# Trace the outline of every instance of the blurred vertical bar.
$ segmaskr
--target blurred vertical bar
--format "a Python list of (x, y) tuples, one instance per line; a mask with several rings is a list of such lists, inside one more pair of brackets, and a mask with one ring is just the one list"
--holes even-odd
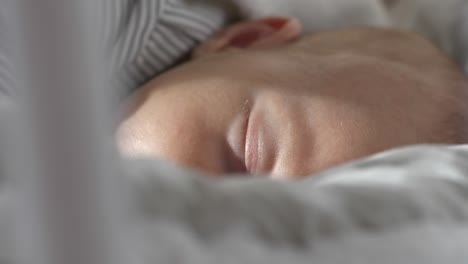
[(17, 11), (20, 45), (19, 49), (20, 83), (19, 94), (23, 133), (18, 133), (16, 140), (22, 146), (13, 171), (17, 187), (18, 208), (17, 213), (17, 256), (22, 264), (124, 264), (134, 263), (124, 239), (129, 239), (125, 233), (125, 200), (119, 193), (124, 190), (122, 175), (117, 172), (116, 156), (111, 145), (109, 102), (106, 98), (111, 98), (106, 80), (104, 57), (98, 47), (99, 39), (98, 0), (17, 0)]

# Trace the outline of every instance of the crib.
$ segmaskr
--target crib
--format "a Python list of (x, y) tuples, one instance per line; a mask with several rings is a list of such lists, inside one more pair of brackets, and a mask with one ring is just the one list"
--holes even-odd
[(29, 132), (2, 139), (13, 142), (19, 152), (8, 156), (7, 171), (14, 180), (17, 191), (16, 232), (19, 263), (51, 264), (106, 263), (139, 263), (130, 257), (127, 247), (121, 243), (124, 228), (120, 225), (123, 218), (125, 201), (120, 194), (118, 175), (109, 164), (113, 159), (110, 141), (110, 122), (106, 122), (109, 103), (103, 98), (109, 98), (107, 84), (104, 79), (100, 61), (95, 60), (98, 51), (93, 32), (92, 0), (76, 1), (61, 1), (57, 0), (31, 1), (16, 1), (18, 31), (21, 45), (20, 50), (21, 83), (20, 98), (25, 111), (19, 112), (21, 124)]

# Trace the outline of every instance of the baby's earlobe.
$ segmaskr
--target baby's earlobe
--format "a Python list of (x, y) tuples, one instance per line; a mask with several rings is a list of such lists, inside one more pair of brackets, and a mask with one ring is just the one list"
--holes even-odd
[(264, 48), (268, 48), (281, 45), (290, 41), (298, 37), (301, 32), (301, 25), (297, 19), (286, 17), (269, 17), (263, 19), (239, 23), (231, 26), (214, 36), (209, 40), (194, 50), (193, 57), (196, 58), (211, 54), (220, 52), (229, 48), (239, 48), (243, 49), (254, 48), (259, 49)]

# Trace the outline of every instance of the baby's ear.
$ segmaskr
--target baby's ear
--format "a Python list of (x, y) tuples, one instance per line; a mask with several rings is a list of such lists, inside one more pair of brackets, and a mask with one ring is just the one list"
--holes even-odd
[(297, 19), (286, 17), (269, 17), (263, 19), (239, 23), (231, 26), (217, 34), (194, 50), (193, 56), (196, 58), (211, 54), (220, 52), (229, 48), (250, 49), (256, 49), (269, 48), (281, 45), (295, 39), (300, 35), (302, 28), (300, 23)]

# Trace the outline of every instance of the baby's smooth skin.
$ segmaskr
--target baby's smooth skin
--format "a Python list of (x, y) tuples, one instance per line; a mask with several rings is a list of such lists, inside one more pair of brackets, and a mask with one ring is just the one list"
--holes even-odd
[(426, 40), (416, 35), (384, 29), (362, 28), (300, 36), (301, 26), (294, 18), (269, 18), (235, 25), (218, 34), (195, 50), (193, 60), (166, 73), (147, 84), (130, 98), (132, 107), (118, 132), (119, 146), (125, 155), (154, 157), (171, 161), (177, 164), (205, 171), (213, 175), (222, 175), (243, 172), (253, 175), (266, 175), (280, 179), (299, 178), (339, 164), (398, 146), (428, 143), (466, 143), (466, 85), (464, 76), (454, 64)]

